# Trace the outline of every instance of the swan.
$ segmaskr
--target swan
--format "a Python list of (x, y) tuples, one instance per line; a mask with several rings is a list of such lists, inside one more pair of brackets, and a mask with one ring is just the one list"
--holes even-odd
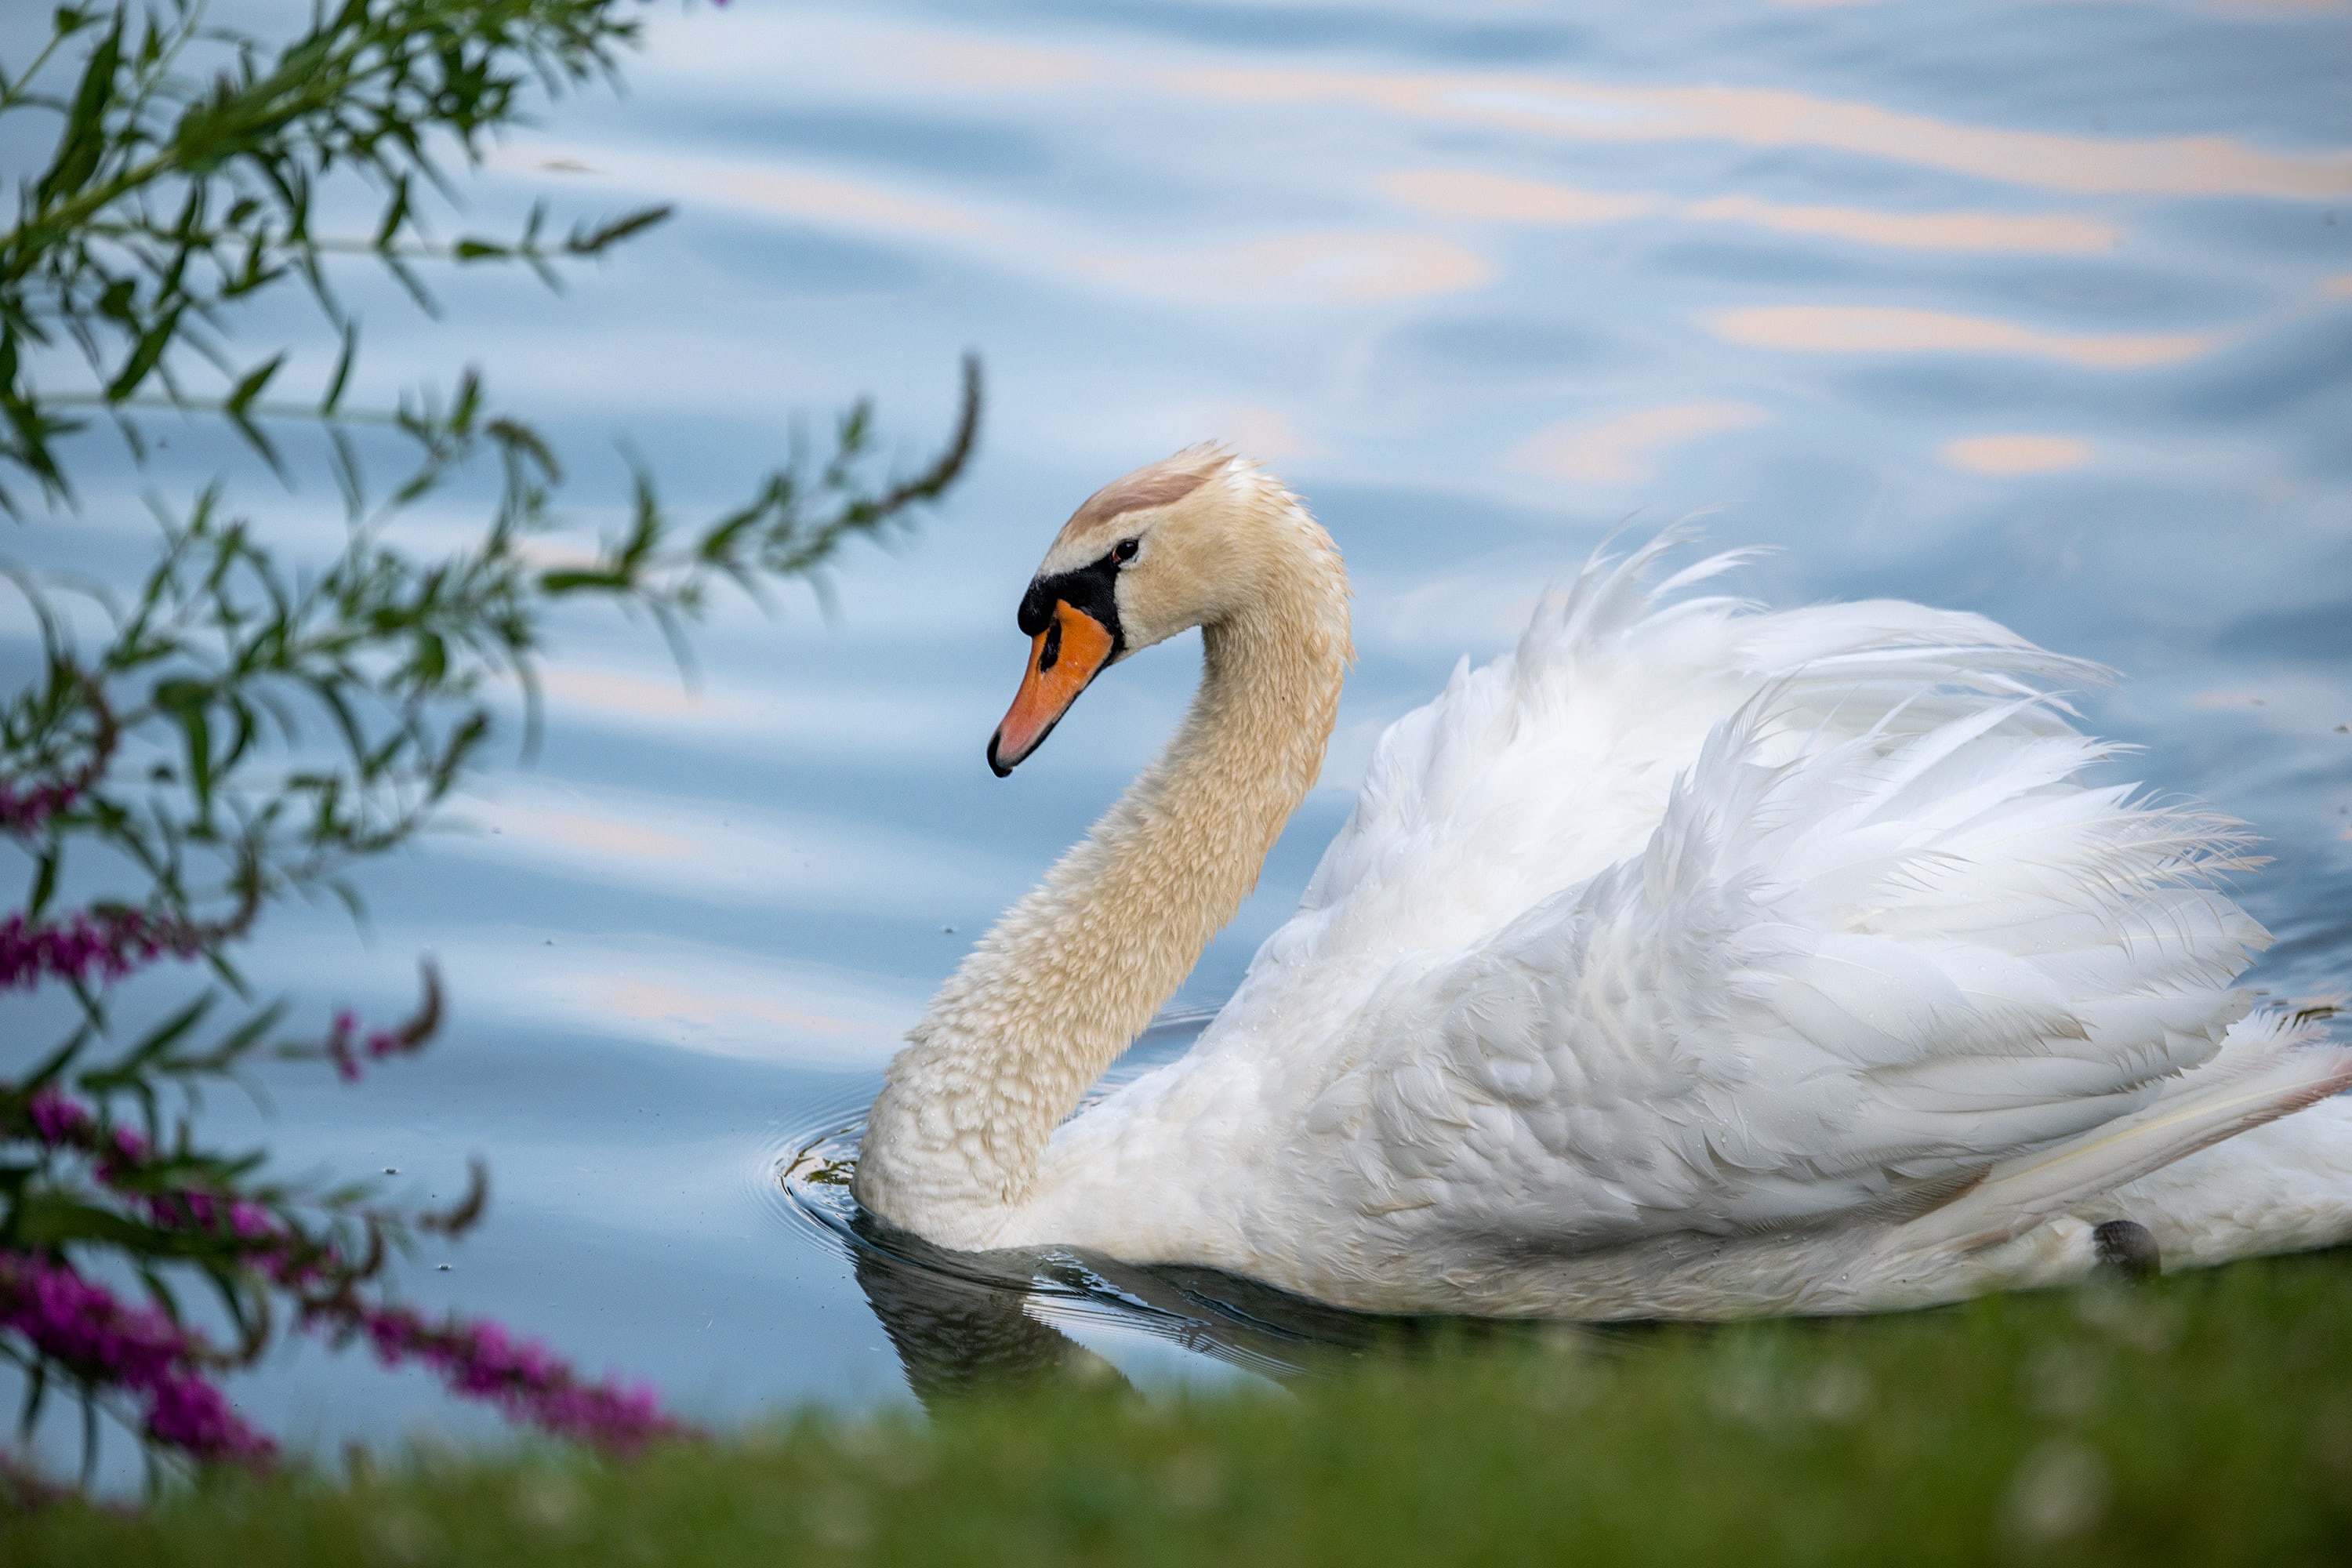
[(2053, 687), (2102, 676), (1978, 616), (1885, 600), (1777, 611), (1689, 589), (1738, 562), (1738, 552), (1664, 572), (1675, 531), (1613, 559), (1604, 549), (1538, 608), (1518, 644), (1390, 727), (1296, 914), (1263, 944), (1237, 991), (1186, 1055), (1072, 1114), (1251, 891), (1267, 850), (1318, 775), (1351, 655), (1346, 575), (1333, 541), (1271, 474), (1213, 444), (1140, 468), (1087, 499), (1056, 537), (1018, 606), (1031, 658), (987, 760), (1008, 775), (1104, 668), (1194, 626), (1205, 652), (1199, 691), (1165, 752), (972, 950), (908, 1036), (870, 1111), (852, 1192), (881, 1219), (951, 1249), (1079, 1247), (1131, 1263), (1206, 1264), (1349, 1310), (1601, 1319), (1874, 1311), (2083, 1278), (2101, 1260), (2140, 1269), (2332, 1243), (2352, 1235), (2351, 1056), (2313, 1017), (2256, 1008), (2231, 983), (2269, 938), (2215, 883), (2249, 861), (2238, 824), (2080, 778), (2118, 749), (2078, 733)]

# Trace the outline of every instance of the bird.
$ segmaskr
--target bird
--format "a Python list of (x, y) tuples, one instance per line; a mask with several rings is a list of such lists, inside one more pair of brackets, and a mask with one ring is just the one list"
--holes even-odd
[(968, 953), (893, 1058), (866, 1121), (851, 1192), (878, 1219), (950, 1250), (1070, 1247), (1129, 1263), (1204, 1265), (1349, 1310), (1608, 1321), (1877, 1311), (2326, 1244), (2352, 1236), (2352, 1056), (2329, 1037), (2325, 1011), (2260, 1007), (2234, 983), (2269, 936), (2227, 893), (2252, 843), (2232, 819), (2084, 775), (2125, 749), (2083, 734), (2065, 694), (2107, 672), (2039, 647), (1986, 616), (1885, 599), (1774, 610), (1718, 590), (1747, 552), (1693, 555), (1687, 528), (1601, 549), (1541, 597), (1517, 643), (1389, 726), (1295, 913), (1264, 942), (1232, 996), (1183, 1057), (1088, 1100), (1254, 887), (1271, 845), (1318, 779), (1352, 655), (1348, 576), (1331, 536), (1265, 468), (1210, 443), (1137, 469), (1087, 499), (1057, 534), (1017, 607), (1031, 652), (986, 761), (1008, 776), (1106, 668), (1198, 626), (1201, 684), (1165, 752)]

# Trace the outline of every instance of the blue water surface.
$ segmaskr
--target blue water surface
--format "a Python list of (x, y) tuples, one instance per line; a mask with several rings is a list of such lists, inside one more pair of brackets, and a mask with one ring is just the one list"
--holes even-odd
[[(447, 278), (437, 322), (355, 270), (378, 395), (470, 363), (562, 442), (582, 529), (614, 524), (629, 444), (685, 515), (717, 512), (836, 406), (869, 392), (909, 466), (950, 424), (960, 352), (984, 359), (991, 401), (975, 465), (912, 542), (846, 562), (830, 623), (805, 594), (713, 615), (691, 691), (648, 626), (568, 612), (548, 665), (545, 745), (469, 790), (445, 833), (364, 876), (365, 928), (331, 906), (275, 914), (254, 950), (255, 980), (309, 1010), (400, 1014), (430, 952), (452, 996), (436, 1048), (349, 1089), (311, 1074), (271, 1074), (268, 1115), (217, 1101), (223, 1133), (265, 1135), (289, 1170), (375, 1173), (414, 1197), (455, 1192), (469, 1153), (490, 1160), (496, 1199), (478, 1233), (404, 1264), (404, 1291), (526, 1327), (585, 1365), (652, 1378), (688, 1414), (723, 1423), (813, 1398), (855, 1407), (908, 1396), (901, 1351), (822, 1190), (779, 1185), (792, 1154), (854, 1120), (901, 1034), (970, 943), (1149, 760), (1190, 694), (1197, 638), (1121, 667), (1010, 782), (982, 761), (1024, 654), (1013, 608), (1053, 530), (1099, 483), (1211, 437), (1263, 458), (1309, 500), (1353, 574), (1359, 657), (1324, 779), (1274, 851), (1260, 889), (1177, 999), (1213, 1005), (1297, 897), (1383, 726), (1514, 636), (1536, 594), (1630, 515), (1638, 530), (1706, 509), (1711, 540), (1773, 547), (1741, 585), (1777, 604), (1887, 594), (1979, 610), (2124, 677), (2080, 700), (2091, 725), (2144, 749), (2126, 773), (2251, 821), (2274, 859), (2243, 891), (2281, 941), (2254, 980), (2282, 996), (2329, 992), (2352, 964), (2352, 8), (2315, 3), (1630, 4), (739, 3), (653, 12), (624, 97), (590, 90), (492, 152), (471, 196), (480, 226), (543, 197), (567, 216), (672, 201), (677, 218), (549, 294), (485, 270)], [(1072, 1262), (1015, 1312), (1157, 1384), (1245, 1374), (1255, 1342), (1186, 1328), (1183, 1282), (1109, 1280)], [(237, 1380), (247, 1408), (304, 1443), (487, 1429), (424, 1379), (306, 1348)], [(117, 447), (79, 521), (17, 529), (6, 548), (45, 565), (125, 571), (150, 538)], [(340, 526), (328, 489), (239, 493), (293, 534)], [(420, 542), (478, 516), (453, 501), (414, 523)]]

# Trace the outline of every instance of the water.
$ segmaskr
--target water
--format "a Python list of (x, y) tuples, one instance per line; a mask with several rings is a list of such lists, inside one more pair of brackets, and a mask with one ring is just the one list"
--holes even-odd
[[(949, 419), (958, 350), (984, 355), (992, 401), (980, 461), (912, 547), (851, 562), (829, 626), (804, 597), (717, 617), (690, 696), (649, 630), (582, 614), (562, 623), (543, 754), (470, 795), (456, 830), (368, 876), (368, 931), (326, 909), (275, 918), (256, 973), (312, 1006), (405, 1007), (419, 952), (437, 953), (454, 1000), (442, 1044), (359, 1089), (278, 1077), (268, 1136), (292, 1169), (397, 1170), (418, 1195), (449, 1191), (470, 1152), (491, 1158), (497, 1198), (480, 1232), (408, 1264), (410, 1291), (527, 1326), (584, 1363), (654, 1377), (691, 1415), (723, 1421), (809, 1398), (860, 1406), (998, 1364), (1098, 1352), (1152, 1387), (1255, 1378), (1349, 1324), (1206, 1276), (1045, 1259), (1025, 1300), (870, 1234), (800, 1154), (837, 1152), (898, 1037), (975, 934), (1125, 785), (1175, 721), (1198, 665), (1191, 638), (1102, 681), (1013, 781), (992, 779), (981, 751), (1018, 677), (1017, 595), (1054, 528), (1098, 483), (1206, 436), (1267, 458), (1331, 528), (1354, 574), (1360, 656), (1324, 781), (1275, 850), (1260, 889), (1177, 1000), (1213, 1005), (1297, 897), (1382, 726), (1512, 637), (1535, 592), (1630, 512), (1654, 522), (1713, 506), (1713, 539), (1777, 547), (1746, 585), (1777, 603), (1887, 594), (1974, 608), (2128, 678), (2084, 700), (2093, 727), (2146, 748), (2131, 773), (2252, 821), (2276, 860), (2245, 892), (2281, 940), (2255, 980), (2284, 995), (2341, 984), (2352, 903), (2352, 6), (2314, 3), (1587, 6), (1148, 4), (740, 5), (652, 16), (628, 97), (571, 102), (493, 156), (479, 205), (604, 210), (672, 198), (681, 216), (550, 300), (517, 280), (458, 277), (435, 325), (361, 279), (381, 388), (472, 360), (575, 456), (581, 503), (614, 491), (625, 431), (687, 507), (720, 508), (778, 455), (796, 419), (871, 390), (911, 459)], [(420, 1380), (305, 1350), (240, 1383), (255, 1413), (306, 1441), (487, 1428)], [(78, 533), (9, 547), (103, 567), (144, 537), (136, 519), (97, 507)]]

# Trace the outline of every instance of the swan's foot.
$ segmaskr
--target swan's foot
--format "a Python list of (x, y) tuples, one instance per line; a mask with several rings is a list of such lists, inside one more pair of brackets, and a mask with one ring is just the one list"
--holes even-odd
[(2156, 1277), (2160, 1270), (2160, 1255), (2158, 1243), (2148, 1228), (2131, 1220), (2113, 1220), (2098, 1224), (2093, 1231), (2096, 1274), (2116, 1279), (2129, 1284), (2139, 1284)]

